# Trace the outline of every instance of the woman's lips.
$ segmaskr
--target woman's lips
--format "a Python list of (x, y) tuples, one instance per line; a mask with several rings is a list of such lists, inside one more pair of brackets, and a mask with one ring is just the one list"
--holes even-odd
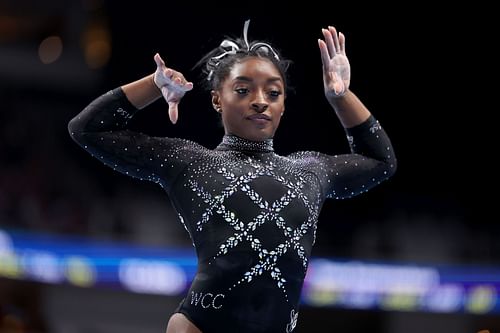
[(253, 114), (247, 117), (249, 120), (258, 127), (261, 128), (267, 127), (270, 122), (271, 122), (271, 118), (268, 115), (264, 114)]
[(263, 121), (270, 121), (271, 119), (268, 115), (264, 114), (254, 114), (249, 116), (248, 115), (248, 119), (252, 120)]

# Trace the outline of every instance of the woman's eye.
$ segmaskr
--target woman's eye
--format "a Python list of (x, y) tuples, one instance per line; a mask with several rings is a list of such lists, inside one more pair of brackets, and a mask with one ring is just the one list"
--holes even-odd
[(246, 88), (238, 88), (234, 90), (239, 94), (244, 94), (248, 93), (249, 90)]
[(274, 91), (270, 91), (269, 94), (272, 97), (277, 97), (281, 95), (281, 91), (273, 90)]

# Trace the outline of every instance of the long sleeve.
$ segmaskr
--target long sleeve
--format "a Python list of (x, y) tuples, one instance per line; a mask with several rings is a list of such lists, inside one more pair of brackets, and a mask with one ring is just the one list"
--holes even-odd
[(393, 175), (397, 167), (397, 162), (390, 139), (379, 123), (374, 117), (370, 116), (364, 123), (346, 130), (347, 137), (351, 150), (351, 154), (341, 154), (333, 156), (315, 152), (300, 153), (300, 160), (314, 170), (323, 188), (326, 197), (341, 199), (352, 197), (367, 191)]
[(168, 188), (187, 164), (198, 157), (206, 149), (193, 142), (183, 139), (159, 137), (153, 137), (126, 129), (127, 122), (138, 111), (127, 99), (121, 88), (117, 88), (99, 97), (92, 102), (80, 113), (69, 122), (68, 129), (72, 138), (84, 149), (107, 165), (124, 174), (144, 180), (156, 182)]

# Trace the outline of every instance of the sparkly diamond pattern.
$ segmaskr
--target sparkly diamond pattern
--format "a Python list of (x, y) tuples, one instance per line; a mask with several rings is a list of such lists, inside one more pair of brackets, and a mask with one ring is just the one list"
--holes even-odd
[[(214, 195), (202, 186), (194, 179), (189, 179), (186, 184), (206, 205), (196, 223), (196, 232), (202, 232), (205, 225), (211, 221), (214, 215), (218, 215), (232, 227), (234, 231), (227, 239), (220, 244), (218, 250), (213, 259), (226, 254), (233, 249), (245, 243), (249, 244), (257, 259), (255, 264), (246, 271), (231, 287), (231, 289), (244, 282), (251, 283), (257, 275), (267, 274), (276, 282), (276, 286), (282, 290), (287, 299), (286, 286), (286, 278), (282, 275), (279, 265), (279, 258), (289, 250), (293, 250), (301, 261), (305, 272), (307, 268), (307, 259), (306, 252), (300, 241), (310, 231), (315, 232), (319, 206), (319, 200), (312, 203), (304, 194), (303, 187), (308, 178), (298, 174), (293, 177), (284, 177), (276, 172), (277, 167), (274, 162), (265, 162), (259, 161), (247, 156), (243, 161), (252, 170), (240, 175), (236, 175), (224, 166), (217, 167), (215, 172), (226, 180), (227, 184), (220, 193)], [(228, 198), (239, 192), (243, 193), (249, 198), (251, 203), (258, 209), (259, 213), (251, 221), (242, 221), (238, 216), (238, 212), (232, 210), (226, 203)], [(286, 189), (285, 193), (276, 201), (268, 202), (253, 188), (253, 181), (263, 177), (270, 177)], [(299, 200), (308, 211), (307, 218), (297, 227), (293, 228), (287, 225), (285, 217), (280, 212), (294, 200)], [(282, 241), (275, 248), (266, 248), (260, 239), (255, 235), (255, 231), (265, 223), (273, 223), (282, 235)], [(200, 175), (196, 178), (205, 178), (203, 171), (192, 173)]]

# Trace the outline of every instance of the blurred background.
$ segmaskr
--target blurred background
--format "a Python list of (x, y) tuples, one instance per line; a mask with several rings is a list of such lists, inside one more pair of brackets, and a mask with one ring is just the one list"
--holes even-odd
[(178, 125), (169, 124), (166, 103), (159, 100), (133, 117), (130, 128), (153, 135), (183, 137), (214, 149), (224, 133), (211, 106), (209, 93), (199, 88), (200, 72), (192, 67), (206, 53), (219, 44), (225, 36), (241, 36), (244, 20), (251, 19), (249, 39), (263, 39), (278, 47), (293, 63), (289, 71), (294, 92), (287, 97), (286, 114), (273, 142), (277, 153), (284, 155), (299, 150), (315, 150), (331, 154), (349, 152), (343, 130), (324, 98), (317, 38), (321, 38), (321, 28), (333, 24), (346, 35), (346, 46), (352, 69), (351, 88), (380, 121), (391, 138), (398, 157), (399, 169), (393, 178), (364, 195), (345, 201), (327, 201), (321, 213), (313, 259), (305, 285), (297, 332), (476, 332), (482, 329), (500, 332), (500, 227), (489, 212), (494, 206), (479, 185), (494, 188), (488, 172), (493, 166), (478, 149), (485, 146), (484, 121), (479, 121), (481, 108), (471, 83), (471, 60), (467, 52), (479, 30), (463, 23), (475, 15), (472, 8), (453, 7), (440, 10), (425, 3), (398, 5), (343, 3), (303, 3), (199, 4), (162, 1), (121, 2), (100, 0), (0, 1), (0, 332), (164, 332), (168, 318), (183, 296), (196, 269), (192, 245), (161, 187), (116, 173), (95, 160), (72, 141), (67, 132), (67, 122), (100, 94), (154, 72), (153, 55), (158, 51), (170, 66), (182, 72), (196, 87), (182, 100)]

